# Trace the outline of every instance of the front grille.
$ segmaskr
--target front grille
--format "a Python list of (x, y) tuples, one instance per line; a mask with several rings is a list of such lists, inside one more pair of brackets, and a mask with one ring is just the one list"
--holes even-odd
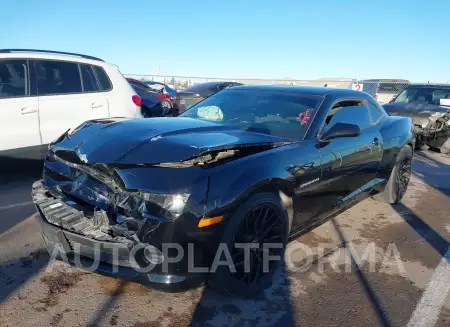
[(76, 164), (83, 164), (83, 163), (78, 156), (74, 151), (63, 150), (59, 150), (54, 153), (58, 158), (59, 158), (65, 161), (67, 161)]

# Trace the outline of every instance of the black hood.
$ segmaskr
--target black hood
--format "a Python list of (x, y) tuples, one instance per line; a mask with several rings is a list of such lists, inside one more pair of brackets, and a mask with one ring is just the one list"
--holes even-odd
[(392, 102), (394, 103), (384, 104), (383, 107), (389, 115), (398, 116), (402, 116), (414, 118), (426, 118), (430, 117), (433, 113), (439, 112), (443, 113), (450, 112), (450, 108), (442, 106), (424, 103), (420, 103)]
[(210, 150), (239, 148), (243, 146), (262, 145), (281, 145), (295, 142), (290, 139), (246, 131), (235, 126), (189, 118), (159, 118), (126, 120), (122, 119), (114, 119), (90, 121), (75, 130), (72, 134), (66, 133), (49, 146), (51, 151), (57, 154), (61, 152), (75, 154), (83, 163), (102, 164), (130, 164), (135, 165), (169, 163), (187, 160), (195, 157)]

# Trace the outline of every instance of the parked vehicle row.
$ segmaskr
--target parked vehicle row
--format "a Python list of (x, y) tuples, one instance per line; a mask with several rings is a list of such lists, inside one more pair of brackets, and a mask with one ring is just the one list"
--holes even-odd
[(182, 92), (177, 96), (176, 91), (164, 84), (152, 81), (126, 80), (115, 65), (107, 63), (100, 59), (86, 55), (54, 51), (27, 49), (0, 49), (0, 128), (2, 135), (0, 143), (0, 159), (43, 159), (48, 144), (67, 130), (75, 127), (88, 120), (116, 117), (135, 118), (144, 118), (168, 116), (176, 116), (190, 105), (200, 101), (208, 96), (237, 83), (205, 83), (205, 85), (196, 85), (193, 90)]
[(151, 88), (145, 83), (131, 78), (127, 78), (127, 80), (141, 99), (141, 109), (143, 117), (148, 118), (155, 117), (174, 116), (178, 116), (178, 110), (175, 105), (170, 95), (166, 94), (161, 91), (157, 91)]
[(243, 85), (243, 84), (236, 82), (220, 82), (208, 82), (204, 83), (196, 84), (176, 93), (174, 100), (178, 108), (180, 113), (184, 112), (186, 110), (191, 106), (199, 102), (220, 91), (230, 87), (236, 86)]

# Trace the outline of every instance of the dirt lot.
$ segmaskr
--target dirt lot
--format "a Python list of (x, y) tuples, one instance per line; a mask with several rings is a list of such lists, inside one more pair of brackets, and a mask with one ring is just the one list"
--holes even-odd
[(200, 288), (181, 293), (164, 293), (136, 284), (82, 271), (68, 266), (61, 262), (50, 263), (32, 215), (34, 211), (28, 194), (34, 174), (18, 179), (11, 177), (0, 186), (0, 299), (0, 326), (125, 326), (144, 327), (177, 326), (407, 326), (450, 326), (450, 253), (449, 249), (450, 231), (450, 158), (436, 153), (417, 153), (414, 164), (414, 176), (402, 204), (392, 206), (379, 203), (369, 199), (298, 239), (290, 244), (288, 266), (276, 275), (272, 286), (262, 294), (250, 299), (240, 299), (223, 296), (208, 288)]

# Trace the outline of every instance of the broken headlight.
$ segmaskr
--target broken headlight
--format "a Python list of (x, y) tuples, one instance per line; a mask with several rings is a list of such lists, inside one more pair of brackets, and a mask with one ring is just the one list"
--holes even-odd
[(155, 193), (139, 192), (138, 196), (146, 202), (147, 212), (152, 213), (159, 214), (154, 211), (158, 207), (163, 209), (163, 213), (166, 218), (171, 219), (176, 219), (182, 214), (190, 194), (159, 194)]

